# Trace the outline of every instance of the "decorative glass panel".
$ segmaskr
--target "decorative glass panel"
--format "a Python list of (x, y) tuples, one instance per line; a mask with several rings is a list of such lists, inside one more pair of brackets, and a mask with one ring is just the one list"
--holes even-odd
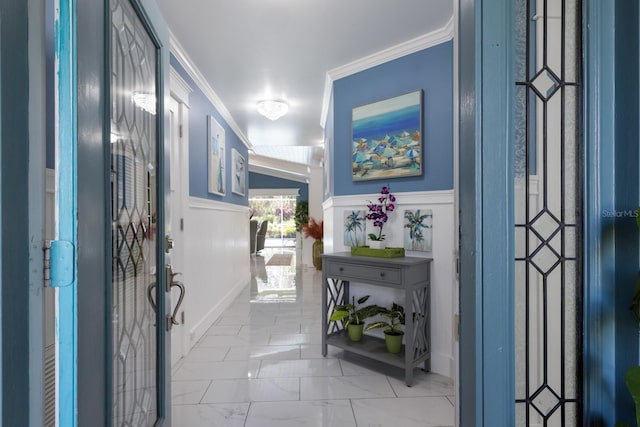
[(582, 236), (578, 212), (581, 203), (580, 158), (579, 86), (581, 47), (580, 27), (581, 5), (579, 0), (516, 0), (516, 9), (516, 111), (514, 195), (515, 241), (515, 300), (516, 426), (581, 426), (580, 344), (582, 280), (580, 266)]
[(157, 326), (161, 324), (157, 319), (154, 306), (159, 288), (155, 285), (157, 240), (155, 235), (157, 126), (156, 107), (156, 63), (157, 49), (128, 0), (111, 0), (111, 147), (112, 294), (113, 400), (112, 413), (114, 426), (154, 426), (157, 416)]

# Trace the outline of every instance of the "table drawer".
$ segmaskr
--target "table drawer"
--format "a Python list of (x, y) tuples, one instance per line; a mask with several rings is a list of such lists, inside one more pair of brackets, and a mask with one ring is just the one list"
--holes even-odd
[(329, 262), (327, 266), (329, 277), (339, 277), (350, 280), (367, 282), (372, 281), (394, 284), (401, 284), (401, 270), (396, 268), (365, 266), (346, 263), (341, 263)]

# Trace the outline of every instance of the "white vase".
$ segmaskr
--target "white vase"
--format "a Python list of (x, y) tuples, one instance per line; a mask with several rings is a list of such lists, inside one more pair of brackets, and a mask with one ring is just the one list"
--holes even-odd
[(370, 240), (369, 245), (370, 248), (377, 249), (385, 249), (386, 247), (386, 241), (384, 240), (376, 241), (378, 240)]

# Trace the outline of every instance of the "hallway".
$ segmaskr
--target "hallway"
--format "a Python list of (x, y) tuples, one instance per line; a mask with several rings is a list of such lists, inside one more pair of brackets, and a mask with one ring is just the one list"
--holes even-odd
[[(453, 386), (451, 380), (445, 377), (416, 370), (414, 386), (410, 388), (404, 384), (402, 371), (329, 347), (329, 357), (323, 358), (321, 354), (321, 272), (297, 266), (295, 249), (266, 249), (259, 255), (251, 257), (252, 273), (251, 282), (184, 359), (178, 361), (173, 370), (173, 425), (180, 427), (276, 427), (322, 426), (399, 427), (454, 426)], [(267, 265), (274, 254), (293, 254), (290, 265)]]

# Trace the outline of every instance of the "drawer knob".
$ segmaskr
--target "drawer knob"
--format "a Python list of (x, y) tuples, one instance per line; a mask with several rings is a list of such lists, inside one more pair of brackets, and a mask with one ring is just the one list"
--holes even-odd
[(339, 271), (341, 272), (344, 271), (344, 267), (339, 267)]
[(380, 272), (380, 277), (385, 277), (385, 273), (384, 272)]

